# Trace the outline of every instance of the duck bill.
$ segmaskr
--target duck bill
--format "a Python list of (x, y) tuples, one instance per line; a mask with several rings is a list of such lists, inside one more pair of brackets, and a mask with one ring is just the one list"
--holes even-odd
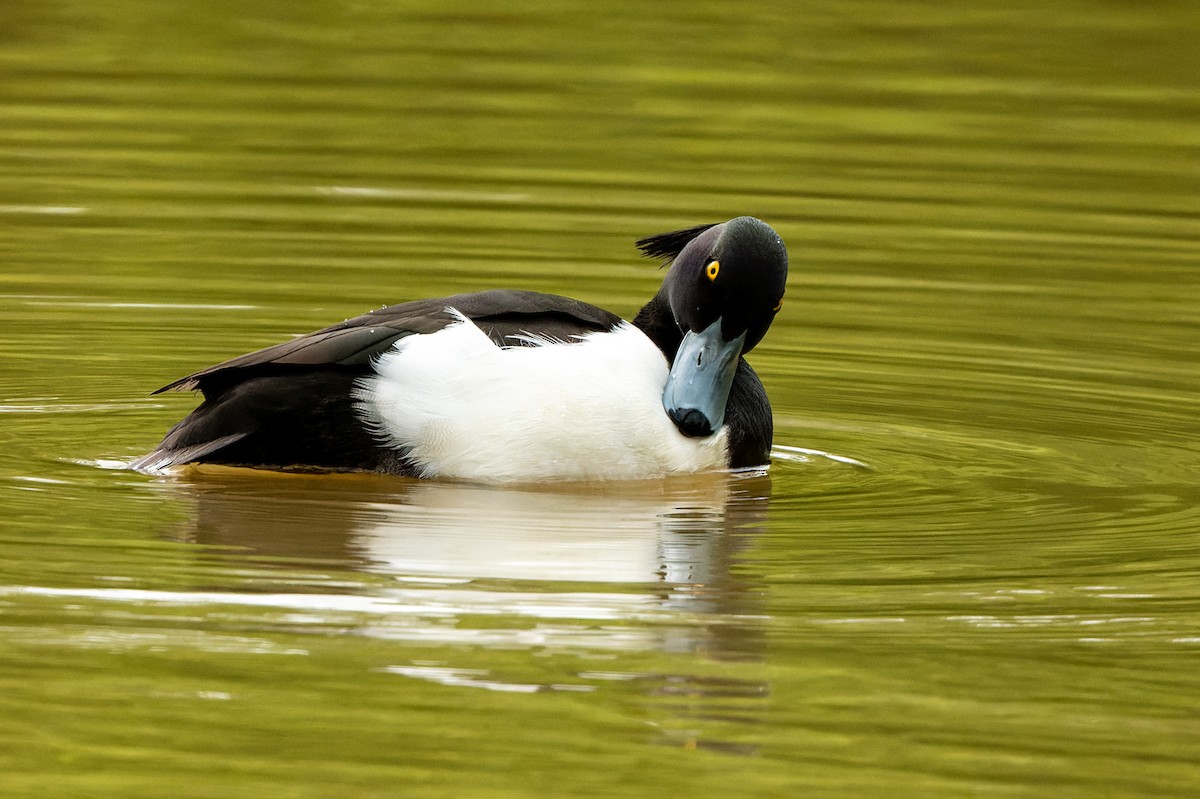
[(673, 361), (663, 393), (663, 405), (670, 419), (686, 437), (706, 437), (719, 430), (724, 421), (726, 406), (739, 359), (745, 340), (745, 333), (732, 340), (725, 340), (721, 334), (721, 319), (719, 318), (703, 331), (686, 333)]

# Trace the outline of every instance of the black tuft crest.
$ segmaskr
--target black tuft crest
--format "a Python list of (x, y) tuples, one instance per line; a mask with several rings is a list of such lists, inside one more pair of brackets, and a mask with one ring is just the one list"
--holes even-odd
[(674, 259), (691, 241), (704, 232), (720, 223), (710, 223), (686, 229), (651, 236), (637, 241), (636, 245), (645, 256), (655, 258)]

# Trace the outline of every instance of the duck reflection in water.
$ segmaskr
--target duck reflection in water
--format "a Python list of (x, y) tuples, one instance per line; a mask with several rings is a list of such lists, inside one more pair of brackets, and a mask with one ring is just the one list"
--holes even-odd
[[(394, 576), (406, 583), (493, 584), (495, 580), (542, 584), (555, 591), (563, 584), (625, 584), (613, 597), (626, 605), (630, 597), (642, 597), (640, 606), (707, 614), (757, 614), (748, 604), (755, 596), (730, 573), (730, 564), (764, 522), (771, 484), (767, 475), (712, 474), (623, 483), (559, 484), (518, 489), (432, 481), (410, 481), (370, 475), (288, 475), (204, 466), (161, 485), (170, 491), (184, 493), (195, 505), (194, 517), (169, 537), (208, 546), (232, 547), (223, 557), (291, 568), (325, 565)], [(629, 585), (644, 586), (644, 593), (629, 592)], [(595, 600), (610, 594), (588, 592)]]
[[(286, 475), (205, 466), (159, 485), (194, 502), (194, 516), (169, 536), (211, 547), (238, 569), (236, 590), (245, 590), (245, 568), (323, 571), (321, 581), (300, 580), (284, 589), (290, 593), (312, 592), (306, 610), (320, 612), (323, 594), (352, 591), (394, 603), (393, 611), (363, 615), (357, 633), (418, 644), (443, 644), (599, 653), (610, 659), (603, 671), (620, 672), (620, 653), (661, 652), (718, 661), (762, 661), (764, 648), (762, 592), (730, 568), (762, 529), (771, 490), (767, 475), (713, 474), (616, 484), (557, 484), (519, 489), (359, 475)], [(630, 674), (647, 692), (686, 704), (690, 715), (706, 702), (766, 696), (762, 681), (705, 677), (702, 673)], [(371, 579), (347, 588), (346, 569), (396, 578), (395, 586)], [(696, 745), (723, 746), (719, 741), (690, 741)], [(490, 618), (485, 626), (472, 623), (471, 618)]]

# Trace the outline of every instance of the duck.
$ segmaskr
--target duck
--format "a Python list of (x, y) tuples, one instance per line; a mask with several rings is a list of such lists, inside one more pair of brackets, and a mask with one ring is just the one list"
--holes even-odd
[(769, 464), (773, 429), (772, 409), (763, 385), (744, 357), (762, 340), (783, 303), (788, 269), (788, 252), (780, 236), (763, 220), (744, 216), (643, 238), (635, 243), (642, 253), (668, 266), (661, 288), (629, 322), (599, 307), (568, 297), (523, 290), (493, 289), (390, 305), (291, 340), (233, 358), (177, 379), (152, 393), (199, 390), (202, 403), (167, 432), (160, 445), (131, 465), (142, 472), (161, 473), (194, 463), (281, 471), (366, 472), (496, 483), (565, 480), (631, 480), (710, 471), (760, 469)]

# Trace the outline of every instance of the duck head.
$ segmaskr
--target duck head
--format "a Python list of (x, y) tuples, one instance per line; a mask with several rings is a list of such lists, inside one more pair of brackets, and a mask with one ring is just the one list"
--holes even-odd
[(727, 222), (656, 236), (637, 243), (647, 255), (674, 258), (659, 294), (640, 316), (657, 303), (659, 312), (648, 315), (661, 317), (664, 300), (676, 330), (674, 337), (660, 327), (657, 337), (648, 331), (670, 357), (670, 345), (678, 340), (663, 395), (664, 411), (685, 436), (706, 437), (722, 427), (727, 402), (740, 358), (761, 341), (782, 305), (788, 266), (787, 250), (778, 234), (768, 225), (754, 217), (738, 217)]

